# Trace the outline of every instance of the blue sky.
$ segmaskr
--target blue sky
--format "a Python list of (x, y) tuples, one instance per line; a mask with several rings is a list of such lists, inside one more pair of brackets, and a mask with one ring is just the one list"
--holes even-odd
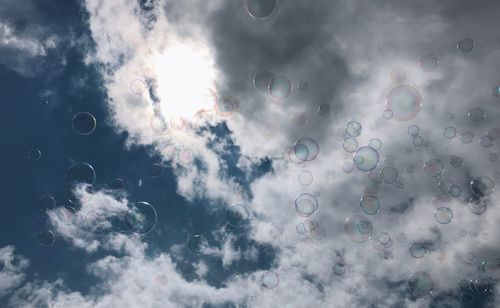
[[(498, 233), (499, 130), (499, 42), (496, 36), (500, 6), (494, 1), (397, 2), (327, 1), (238, 0), (234, 1), (105, 0), (66, 1), (4, 0), (0, 5), (0, 77), (3, 153), (3, 213), (0, 225), (0, 306), (14, 307), (498, 307), (500, 248), (494, 236)], [(40, 198), (51, 196), (55, 201), (55, 207), (41, 211)], [(112, 188), (117, 179), (124, 183), (123, 189)], [(73, 120), (83, 112), (80, 123)]]

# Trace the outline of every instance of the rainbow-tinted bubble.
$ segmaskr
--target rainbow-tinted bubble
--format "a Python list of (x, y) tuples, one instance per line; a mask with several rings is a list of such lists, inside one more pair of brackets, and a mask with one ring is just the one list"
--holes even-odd
[(195, 255), (201, 255), (205, 253), (208, 250), (209, 246), (208, 241), (201, 235), (194, 235), (188, 240), (187, 245), (188, 250)]
[(387, 96), (386, 103), (386, 108), (392, 110), (394, 119), (400, 121), (407, 121), (412, 119), (416, 117), (419, 112), (421, 108), (421, 96), (417, 89), (407, 85), (399, 85), (391, 90)]
[(407, 130), (407, 131), (409, 135), (414, 137), (418, 136), (420, 131), (420, 127), (416, 125), (410, 125)]
[(362, 210), (366, 215), (374, 215), (379, 212), (380, 206), (380, 202), (378, 198), (374, 196), (366, 195), (361, 199), (360, 203), (360, 207)]
[(311, 161), (315, 159), (319, 153), (319, 146), (317, 142), (313, 139), (308, 137), (303, 137), (296, 142), (292, 148), (294, 157), (301, 162)]
[(481, 108), (477, 107), (472, 109), (467, 113), (467, 118), (470, 120), (474, 122), (479, 122), (484, 120), (486, 116), (485, 111)]
[(472, 142), (474, 137), (472, 133), (470, 132), (465, 132), (461, 134), (460, 139), (464, 144), (468, 144)]
[(379, 155), (377, 151), (372, 148), (368, 147), (360, 147), (355, 153), (353, 159), (354, 166), (361, 171), (368, 172), (376, 168), (379, 161)]
[(368, 146), (373, 149), (377, 151), (379, 151), (381, 149), (382, 145), (382, 141), (380, 139), (376, 138), (373, 138), (369, 140), (369, 142)]
[(146, 202), (139, 202), (132, 204), (125, 217), (125, 221), (130, 230), (131, 231), (138, 234), (146, 234), (153, 230), (156, 225), (157, 221), (157, 215), (156, 211), (153, 206)]
[(301, 193), (295, 200), (295, 208), (298, 215), (304, 217), (308, 217), (310, 216), (318, 209), (319, 205), (317, 198), (313, 195), (309, 193)]
[(346, 135), (352, 137), (356, 137), (360, 135), (362, 130), (362, 126), (359, 122), (353, 121), (351, 121), (346, 124), (345, 131)]
[(394, 114), (392, 110), (390, 109), (386, 109), (383, 111), (383, 115), (382, 115), (385, 120), (389, 120), (393, 118)]
[(451, 222), (453, 218), (453, 214), (452, 210), (446, 207), (441, 207), (435, 210), (434, 217), (437, 222), (441, 224), (447, 224)]
[(343, 144), (343, 148), (346, 152), (351, 153), (355, 152), (358, 146), (358, 144), (355, 138), (349, 137), (348, 137), (344, 139)]
[(72, 123), (74, 129), (77, 134), (82, 135), (89, 135), (95, 130), (96, 126), (96, 121), (95, 117), (91, 114), (87, 112), (78, 112), (73, 116)]
[(486, 196), (491, 194), (495, 189), (495, 181), (492, 179), (486, 176), (480, 176), (473, 179), (472, 179), (469, 186), (471, 194), (480, 197)]
[(148, 168), (148, 174), (153, 178), (158, 178), (162, 176), (163, 174), (163, 168), (160, 164), (156, 163), (152, 163)]
[(365, 217), (361, 215), (353, 215), (347, 219), (344, 225), (344, 229), (348, 238), (352, 241), (360, 243), (365, 242), (369, 239), (373, 232), (373, 228), (371, 222)]
[(39, 203), (39, 207), (41, 211), (46, 212), (51, 210), (55, 208), (56, 204), (56, 203), (55, 199), (51, 196), (44, 196), (40, 198)]

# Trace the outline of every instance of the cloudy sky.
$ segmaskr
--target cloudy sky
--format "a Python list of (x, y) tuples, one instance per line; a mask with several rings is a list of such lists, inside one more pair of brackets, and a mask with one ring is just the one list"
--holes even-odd
[(500, 17), (500, 2), (492, 0), (395, 1), (319, 0), (70, 0), (3, 0), (0, 4), (0, 78), (1, 112), (3, 213), (0, 217), (0, 307), (496, 307), (500, 306), (499, 188), (500, 184), (500, 37), (497, 33)]

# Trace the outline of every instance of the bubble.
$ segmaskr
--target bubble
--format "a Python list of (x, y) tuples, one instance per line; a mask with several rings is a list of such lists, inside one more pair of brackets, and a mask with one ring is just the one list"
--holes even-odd
[(313, 181), (313, 176), (311, 172), (307, 170), (302, 170), (299, 174), (298, 179), (299, 183), (304, 186), (309, 186)]
[(349, 137), (348, 137), (344, 139), (343, 144), (343, 148), (346, 152), (351, 153), (355, 152), (358, 146), (358, 144), (355, 138)]
[(460, 137), (461, 141), (465, 144), (468, 144), (472, 142), (473, 140), (473, 134), (470, 132), (466, 132), (462, 133)]
[(468, 119), (474, 122), (479, 122), (485, 119), (486, 115), (485, 116), (485, 111), (481, 108), (477, 107), (470, 110), (467, 115)]
[(468, 53), (473, 50), (474, 45), (474, 41), (470, 38), (464, 38), (457, 42), (457, 48), (460, 52), (464, 53)]
[(315, 159), (319, 153), (319, 146), (317, 142), (313, 139), (308, 137), (303, 137), (296, 142), (293, 147), (293, 152), (296, 158), (302, 162), (309, 161), (311, 161)]
[(382, 115), (385, 120), (389, 120), (393, 118), (394, 114), (392, 110), (390, 109), (386, 109), (383, 111), (383, 115)]
[(147, 85), (145, 81), (138, 79), (133, 79), (130, 85), (130, 89), (132, 93), (137, 95), (141, 95), (146, 91), (147, 87)]
[(132, 232), (143, 235), (148, 233), (153, 230), (157, 222), (157, 215), (156, 211), (153, 206), (146, 202), (135, 202), (127, 212), (125, 218), (127, 225)]
[(452, 167), (456, 168), (460, 168), (462, 165), (462, 159), (456, 155), (450, 155), (449, 158), (449, 162), (452, 166)]
[(421, 96), (417, 89), (407, 85), (399, 85), (391, 90), (387, 97), (386, 102), (386, 108), (392, 110), (394, 119), (400, 121), (407, 121), (412, 119), (416, 117), (420, 110), (421, 106)]
[(494, 258), (483, 261), (480, 266), (480, 271), (487, 277), (492, 281), (496, 282), (500, 281), (500, 258)]
[(478, 201), (480, 202), (469, 202), (467, 205), (469, 209), (470, 212), (476, 215), (481, 215), (487, 210), (487, 206), (486, 203), (482, 202)]
[(382, 179), (384, 183), (389, 184), (394, 184), (397, 180), (399, 176), (399, 173), (397, 169), (393, 167), (385, 167), (381, 169), (381, 173), (380, 174)]
[(497, 162), (498, 160), (498, 155), (495, 153), (490, 153), (488, 157), (490, 162)]
[(76, 132), (77, 134), (82, 135), (89, 135), (95, 130), (96, 126), (96, 121), (95, 117), (91, 114), (87, 112), (77, 112), (73, 117), (72, 122), (73, 128)]
[(451, 127), (448, 127), (444, 128), (443, 133), (444, 137), (448, 139), (450, 139), (455, 138), (457, 131), (455, 128), (450, 126)]
[(432, 159), (425, 162), (423, 167), (424, 171), (424, 173), (431, 177), (436, 177), (442, 174), (444, 167), (443, 163), (438, 159)]
[(418, 136), (420, 131), (420, 127), (416, 125), (410, 125), (407, 130), (407, 131), (409, 135), (414, 137)]
[(40, 160), (42, 154), (40, 150), (38, 149), (33, 149), (29, 150), (27, 155), (30, 160), (32, 160), (36, 161)]
[(334, 274), (338, 276), (343, 276), (346, 272), (347, 268), (346, 264), (342, 262), (337, 262), (339, 263), (335, 263), (332, 268)]
[(201, 255), (205, 253), (208, 249), (209, 248), (208, 241), (201, 235), (195, 235), (189, 239), (187, 244), (188, 250), (192, 253), (196, 255)]
[(414, 297), (419, 297), (431, 294), (434, 288), (434, 283), (430, 275), (425, 272), (420, 271), (413, 274), (409, 277), (408, 282), (408, 286), (411, 293)]
[(169, 132), (168, 128), (168, 124), (163, 117), (164, 116), (158, 115), (153, 115), (150, 120), (150, 126), (153, 131), (158, 134), (168, 134)]
[(295, 208), (298, 215), (304, 217), (308, 217), (310, 216), (318, 209), (319, 205), (318, 201), (314, 195), (307, 193), (301, 193), (295, 200)]
[(457, 185), (453, 185), (449, 188), (448, 192), (453, 198), (457, 198), (461, 195), (462, 189)]
[(318, 114), (322, 117), (326, 118), (330, 116), (331, 112), (331, 108), (329, 104), (323, 103), (318, 106)]
[(270, 84), (273, 79), (274, 79), (274, 74), (271, 72), (264, 70), (263, 70), (256, 72), (254, 75), (253, 82), (256, 88), (261, 91), (265, 92), (269, 91)]
[(478, 197), (482, 197), (491, 194), (495, 189), (495, 184), (494, 180), (488, 177), (484, 176), (479, 176), (481, 177), (475, 177), (470, 183), (470, 190), (471, 194), (476, 196)]
[(346, 173), (348, 174), (353, 172), (354, 168), (354, 164), (350, 161), (347, 161), (343, 162), (342, 166), (342, 170)]
[(58, 211), (58, 217), (59, 221), (65, 225), (72, 225), (74, 222), (76, 218), (75, 212), (76, 213), (75, 209), (74, 209), (70, 207), (61, 207)]
[(48, 231), (43, 231), (38, 233), (36, 237), (39, 244), (44, 247), (49, 247), (53, 245), (55, 241), (55, 237), (52, 231), (50, 231), (46, 230)]
[(353, 162), (356, 168), (361, 171), (367, 172), (375, 169), (379, 161), (379, 155), (377, 151), (369, 147), (360, 147), (355, 153), (353, 158)]
[(421, 147), (424, 143), (424, 141), (423, 137), (419, 136), (417, 136), (412, 139), (412, 144), (419, 147), (420, 145)]
[(181, 148), (177, 153), (177, 158), (180, 164), (188, 165), (191, 164), (194, 160), (194, 154), (190, 149), (186, 148)]
[(453, 214), (452, 210), (446, 207), (439, 207), (439, 208), (435, 210), (434, 217), (437, 222), (441, 224), (447, 224), (451, 222), (453, 218)]
[(291, 92), (291, 84), (290, 80), (285, 77), (276, 77), (270, 81), (269, 92), (272, 98), (276, 100), (283, 100), (287, 98), (290, 94)]
[(93, 184), (95, 180), (96, 176), (94, 169), (89, 163), (81, 162), (72, 164), (67, 171), (67, 181), (70, 183), (82, 183)]
[(377, 235), (377, 242), (381, 244), (382, 246), (386, 248), (390, 248), (393, 244), (390, 234), (387, 232), (379, 232)]
[(356, 137), (360, 135), (362, 130), (362, 126), (359, 122), (353, 121), (351, 121), (347, 123), (345, 129), (346, 135), (352, 137)]
[(474, 259), (476, 258), (476, 255), (472, 252), (468, 252), (466, 255), (466, 259), (471, 262), (475, 260)]
[(396, 237), (396, 240), (400, 243), (402, 243), (406, 241), (406, 235), (403, 233), (398, 233)]
[(492, 95), (495, 97), (500, 97), (500, 85), (493, 87), (491, 91)]
[(488, 279), (484, 278), (481, 278), (474, 281), (473, 286), (475, 291), (480, 294), (491, 294), (493, 287), (491, 283)]
[(123, 190), (125, 186), (124, 181), (120, 178), (116, 178), (112, 180), (110, 184), (110, 189), (115, 190)]
[(489, 136), (484, 136), (480, 138), (480, 143), (484, 148), (488, 148), (492, 146), (494, 142), (492, 138)]
[(154, 178), (158, 178), (162, 176), (163, 174), (163, 168), (160, 164), (156, 163), (152, 163), (148, 168), (148, 173), (150, 177)]
[(55, 199), (51, 196), (42, 196), (39, 201), (39, 207), (41, 211), (46, 212), (51, 210), (55, 208), (56, 204), (56, 203)]
[(279, 286), (279, 275), (273, 271), (267, 271), (263, 273), (261, 277), (261, 282), (262, 286), (268, 289), (273, 289)]
[(236, 98), (230, 97), (225, 97), (218, 101), (215, 106), (215, 110), (218, 115), (223, 117), (227, 117), (239, 111), (240, 107), (240, 103), (239, 102)]
[(227, 210), (226, 217), (227, 220), (230, 225), (236, 228), (241, 228), (248, 224), (250, 220), (250, 213), (248, 209), (242, 204), (236, 204), (234, 205), (233, 205)]
[(410, 245), (409, 250), (410, 255), (414, 258), (422, 258), (426, 254), (426, 250), (425, 246), (421, 243), (417, 242), (415, 242)]
[(379, 212), (380, 206), (380, 202), (378, 198), (374, 196), (368, 195), (367, 195), (362, 198), (360, 202), (360, 206), (363, 212), (367, 215), (374, 215)]
[(448, 192), (450, 188), (453, 184), (454, 183), (449, 180), (445, 179), (438, 182), (438, 188), (444, 193), (448, 193)]
[(361, 215), (354, 215), (348, 218), (347, 218), (344, 225), (344, 229), (348, 237), (351, 241), (360, 243), (365, 242), (369, 239), (373, 231), (372, 223), (365, 217)]
[(419, 64), (421, 69), (426, 72), (431, 72), (435, 70), (438, 66), (439, 65), (439, 61), (438, 57), (432, 54), (427, 54), (420, 58)]
[(369, 142), (368, 146), (373, 149), (377, 151), (379, 151), (381, 149), (382, 145), (382, 143), (380, 139), (376, 138), (373, 138), (369, 140)]
[(276, 0), (247, 0), (246, 2), (246, 6), (248, 14), (253, 18), (258, 19), (263, 19), (268, 17), (272, 14), (275, 9), (276, 5)]

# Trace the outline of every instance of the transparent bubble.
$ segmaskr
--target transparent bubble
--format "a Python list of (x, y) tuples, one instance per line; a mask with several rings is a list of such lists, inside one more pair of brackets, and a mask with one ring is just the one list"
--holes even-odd
[(449, 158), (449, 163), (450, 163), (452, 167), (456, 168), (460, 168), (461, 167), (463, 163), (461, 158), (459, 156), (455, 155), (450, 155)]
[(43, 231), (38, 233), (36, 237), (39, 244), (44, 247), (49, 247), (53, 245), (55, 241), (55, 237), (52, 231), (46, 230), (48, 231)]
[(392, 119), (394, 114), (392, 110), (390, 109), (385, 109), (383, 112), (383, 118), (386, 120), (388, 120)]
[(360, 135), (362, 130), (362, 126), (359, 122), (353, 121), (351, 121), (347, 123), (345, 129), (346, 135), (352, 137), (356, 137)]
[(201, 235), (195, 235), (189, 239), (187, 243), (188, 250), (195, 255), (201, 255), (205, 253), (208, 249), (209, 247), (208, 241)]
[(253, 82), (256, 88), (261, 91), (265, 92), (269, 91), (270, 84), (271, 82), (274, 78), (274, 74), (271, 72), (263, 70), (259, 71), (254, 74)]
[(438, 159), (432, 159), (425, 162), (423, 167), (424, 171), (424, 173), (431, 177), (436, 177), (442, 174), (444, 167), (443, 163)]
[(358, 144), (355, 138), (349, 137), (348, 137), (344, 139), (343, 144), (343, 148), (346, 152), (351, 153), (355, 152), (358, 146)]
[(307, 193), (301, 193), (295, 200), (295, 208), (298, 215), (304, 217), (308, 217), (310, 216), (318, 209), (319, 205), (318, 201), (314, 195)]
[(38, 149), (33, 149), (29, 150), (27, 155), (30, 160), (32, 160), (36, 161), (40, 160), (42, 154), (40, 150)]
[(407, 131), (409, 135), (414, 137), (418, 136), (420, 131), (420, 127), (416, 125), (410, 125), (407, 130)]
[(387, 232), (379, 232), (377, 235), (376, 239), (379, 244), (386, 248), (390, 248), (393, 244), (392, 239), (389, 233)]
[(494, 153), (490, 153), (488, 157), (490, 162), (497, 162), (498, 160), (498, 154)]
[(494, 142), (492, 138), (489, 136), (484, 136), (480, 138), (480, 143), (482, 147), (488, 148), (492, 146)]
[(299, 174), (298, 176), (298, 180), (301, 185), (305, 186), (309, 186), (313, 181), (313, 176), (311, 172), (307, 170), (302, 170)]
[(406, 236), (404, 233), (398, 233), (396, 237), (397, 242), (401, 243), (405, 242), (407, 237)]
[(132, 204), (127, 212), (125, 218), (127, 225), (132, 232), (139, 234), (146, 234), (153, 230), (156, 225), (157, 221), (157, 215), (156, 211), (153, 206), (146, 202), (139, 202)]
[(457, 185), (453, 185), (449, 188), (448, 192), (452, 198), (457, 198), (461, 195), (462, 191), (462, 189)]
[(475, 280), (473, 283), (473, 290), (479, 294), (488, 295), (492, 293), (493, 289), (492, 283), (487, 279), (486, 278), (482, 278)]
[(272, 271), (267, 271), (263, 273), (261, 277), (261, 284), (264, 288), (271, 289), (275, 289), (279, 284), (279, 276), (276, 272)]
[(469, 209), (470, 212), (476, 215), (481, 215), (487, 210), (487, 206), (485, 202), (478, 201), (476, 202), (469, 202), (467, 205)]
[(449, 180), (445, 179), (444, 179), (438, 182), (438, 188), (444, 193), (448, 193), (448, 192), (450, 188), (453, 184), (453, 182)]
[(434, 288), (434, 283), (430, 275), (425, 272), (416, 272), (409, 277), (408, 282), (408, 286), (411, 293), (414, 297), (419, 297), (431, 294)]
[(263, 19), (268, 17), (272, 14), (275, 9), (277, 5), (277, 4), (276, 0), (247, 0), (246, 2), (246, 6), (248, 14), (253, 18), (258, 19)]
[(339, 263), (335, 263), (332, 268), (334, 274), (338, 276), (342, 276), (346, 273), (347, 269), (347, 265), (346, 264), (342, 262), (337, 262)]
[(397, 180), (399, 176), (399, 173), (397, 169), (393, 167), (385, 167), (381, 169), (381, 171), (380, 175), (384, 183), (389, 184), (394, 184)]
[(475, 177), (470, 183), (470, 190), (471, 194), (476, 196), (481, 197), (491, 194), (495, 189), (495, 184), (494, 180), (486, 176), (482, 176), (478, 177)]
[(485, 119), (486, 115), (484, 110), (481, 108), (477, 107), (470, 110), (467, 115), (468, 119), (474, 122), (479, 122)]
[(348, 174), (353, 172), (354, 168), (354, 164), (350, 161), (347, 161), (343, 162), (342, 166), (342, 170), (346, 173)]
[(360, 206), (363, 212), (367, 215), (373, 215), (377, 213), (379, 211), (380, 207), (380, 202), (378, 198), (374, 196), (369, 195), (365, 195), (361, 200), (360, 202)]
[(150, 126), (153, 131), (158, 134), (167, 134), (170, 132), (168, 128), (168, 124), (165, 120), (163, 116), (159, 115), (153, 115), (150, 120)]
[(95, 130), (96, 126), (96, 121), (95, 117), (91, 114), (87, 112), (77, 112), (73, 117), (72, 122), (73, 128), (76, 132), (77, 134), (82, 135), (89, 135)]
[(412, 139), (412, 144), (418, 147), (422, 146), (423, 144), (424, 146), (424, 141), (423, 137), (419, 136), (417, 136)]
[(368, 146), (373, 149), (377, 151), (379, 151), (381, 149), (382, 145), (382, 143), (380, 139), (376, 138), (373, 138), (369, 140), (369, 142)]
[(475, 260), (474, 259), (476, 258), (476, 255), (472, 252), (468, 252), (466, 255), (466, 259), (471, 262)]
[(500, 97), (500, 85), (493, 87), (491, 91), (492, 95), (495, 97)]
[(494, 258), (483, 261), (480, 266), (480, 271), (487, 277), (492, 281), (496, 282), (500, 281), (500, 258)]
[(147, 85), (145, 81), (139, 79), (135, 79), (134, 81), (133, 79), (130, 85), (130, 89), (132, 93), (137, 95), (141, 95), (146, 91), (147, 87)]
[(443, 136), (448, 139), (450, 139), (455, 138), (457, 131), (455, 128), (450, 126), (451, 127), (446, 127), (443, 131)]
[(291, 84), (290, 80), (285, 77), (282, 77), (278, 76), (271, 80), (269, 88), (269, 92), (271, 96), (272, 97), (276, 100), (283, 100), (287, 98), (290, 94), (291, 92)]
[(420, 58), (419, 64), (421, 69), (426, 72), (431, 72), (435, 70), (438, 66), (439, 65), (439, 61), (438, 57), (432, 54), (427, 54)]
[(468, 144), (472, 142), (473, 140), (473, 134), (470, 132), (466, 132), (462, 133), (460, 137), (461, 141), (465, 144)]
[(331, 108), (329, 104), (323, 103), (318, 106), (318, 114), (322, 117), (326, 118), (330, 116), (331, 112)]
[(344, 229), (348, 237), (351, 241), (360, 243), (365, 242), (369, 239), (373, 231), (372, 223), (365, 217), (361, 215), (354, 215), (348, 218), (347, 218), (344, 225)]
[(394, 119), (400, 121), (407, 121), (412, 119), (416, 117), (420, 110), (421, 106), (421, 96), (417, 89), (407, 85), (399, 85), (391, 90), (387, 97), (386, 102), (386, 108), (392, 110)]
[(240, 107), (240, 104), (238, 100), (232, 97), (227, 97), (220, 100), (219, 100), (215, 106), (215, 110), (217, 114), (223, 117), (227, 117), (239, 111)]
[(319, 145), (314, 139), (306, 137), (303, 137), (296, 142), (293, 147), (293, 153), (295, 157), (296, 158), (300, 161), (303, 162), (307, 161), (311, 161), (315, 159), (319, 153)]
[(465, 53), (469, 53), (474, 47), (474, 41), (470, 38), (464, 38), (457, 42), (457, 48), (460, 52)]
[(250, 220), (250, 213), (248, 209), (242, 204), (236, 204), (234, 205), (233, 205), (227, 210), (226, 215), (227, 222), (232, 226), (236, 228), (241, 228), (248, 224)]
[(442, 224), (447, 224), (451, 222), (453, 218), (453, 214), (452, 210), (446, 207), (441, 207), (437, 209), (436, 208), (434, 215), (435, 220), (439, 223)]
[(94, 169), (90, 164), (84, 162), (80, 162), (72, 165), (70, 167), (67, 171), (67, 181), (70, 183), (82, 183), (93, 184), (95, 180), (96, 176)]
[(163, 174), (163, 168), (160, 164), (156, 163), (152, 163), (148, 168), (148, 174), (153, 178), (158, 178), (162, 176)]
[(423, 258), (426, 253), (426, 249), (424, 245), (422, 243), (418, 242), (415, 242), (410, 245), (409, 250), (410, 255), (414, 258)]
[(356, 168), (361, 171), (367, 172), (375, 169), (379, 161), (379, 155), (377, 151), (369, 147), (360, 147), (355, 153), (353, 158), (353, 162)]
[(51, 196), (42, 196), (39, 201), (39, 207), (41, 211), (46, 212), (51, 210), (55, 208), (56, 204), (56, 203), (55, 199)]

